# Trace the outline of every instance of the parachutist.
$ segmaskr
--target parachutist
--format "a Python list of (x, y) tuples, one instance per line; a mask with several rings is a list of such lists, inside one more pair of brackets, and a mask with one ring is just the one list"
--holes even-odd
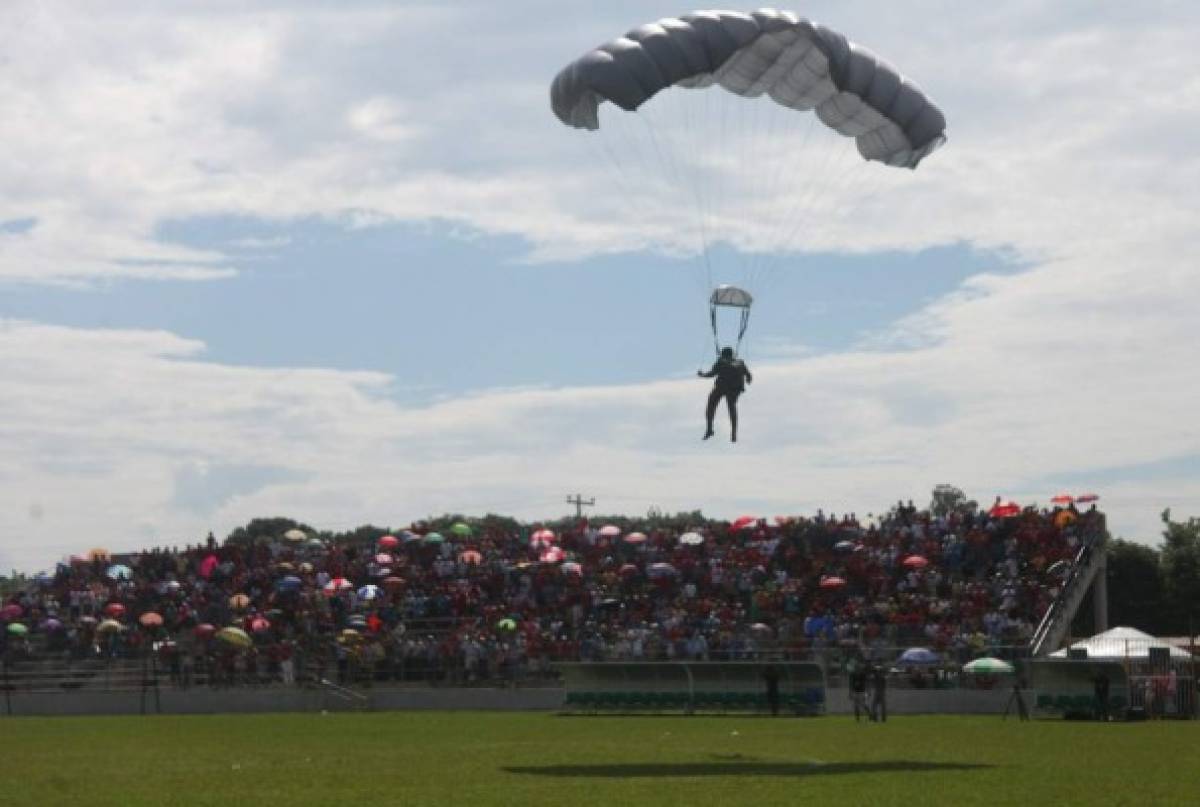
[(726, 401), (731, 427), (731, 441), (736, 442), (738, 421), (737, 410), (737, 399), (744, 390), (747, 383), (752, 383), (752, 376), (744, 362), (736, 357), (732, 348), (724, 347), (717, 360), (708, 372), (697, 370), (697, 376), (707, 378), (715, 378), (714, 386), (708, 397), (706, 412), (706, 431), (703, 439), (707, 440), (713, 436), (713, 422), (716, 410), (722, 398)]

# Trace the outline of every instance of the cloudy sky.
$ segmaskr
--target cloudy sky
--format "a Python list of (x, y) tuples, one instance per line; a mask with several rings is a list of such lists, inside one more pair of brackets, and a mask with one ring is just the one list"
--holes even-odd
[[(564, 63), (636, 24), (690, 9), (662, 2), (397, 2), (332, 0), (69, 3), (10, 0), (0, 8), (0, 569), (34, 570), (94, 545), (119, 549), (186, 542), (260, 516), (287, 515), (336, 530), (367, 522), (396, 525), (445, 510), (554, 518), (578, 490), (611, 514), (700, 508), (712, 515), (879, 511), (900, 497), (925, 503), (934, 484), (952, 482), (983, 502), (998, 494), (1041, 503), (1057, 492), (1098, 492), (1116, 534), (1154, 543), (1162, 509), (1200, 516), (1200, 327), (1200, 146), (1200, 6), (1189, 2), (811, 2), (792, 8), (878, 51), (924, 88), (947, 111), (949, 143), (912, 173), (866, 164), (806, 120), (778, 119), (763, 103), (707, 106), (700, 93), (646, 109), (650, 123), (608, 115), (599, 137), (563, 127), (548, 110), (548, 82)], [(713, 281), (750, 284), (758, 298), (745, 351), (755, 373), (738, 444), (699, 441), (706, 384), (693, 374), (712, 354), (704, 293)]]

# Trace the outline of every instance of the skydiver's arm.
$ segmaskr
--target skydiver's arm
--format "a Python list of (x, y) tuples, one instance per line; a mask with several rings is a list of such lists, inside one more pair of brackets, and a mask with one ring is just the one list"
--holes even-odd
[(752, 376), (747, 366), (743, 365), (743, 370), (746, 382), (749, 384), (752, 383)]
[(702, 371), (698, 370), (697, 373), (698, 377), (711, 378), (717, 375), (717, 364), (715, 363), (711, 369), (707, 372)]

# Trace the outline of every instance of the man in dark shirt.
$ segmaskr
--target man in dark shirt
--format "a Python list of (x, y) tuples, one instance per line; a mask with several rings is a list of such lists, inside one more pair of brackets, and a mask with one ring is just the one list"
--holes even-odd
[(866, 704), (867, 670), (865, 665), (860, 663), (855, 665), (851, 671), (849, 677), (850, 696), (853, 706), (856, 723), (860, 721), (860, 716), (864, 714), (870, 716)]
[(878, 664), (872, 667), (871, 676), (872, 695), (871, 708), (871, 719), (877, 722), (887, 722), (886, 691), (886, 672), (882, 666)]
[(698, 371), (697, 376), (707, 378), (715, 378), (714, 386), (709, 396), (706, 409), (706, 431), (703, 439), (707, 440), (714, 435), (713, 422), (716, 410), (722, 397), (726, 400), (731, 426), (731, 440), (737, 442), (737, 399), (745, 389), (745, 385), (752, 382), (752, 376), (744, 362), (736, 358), (732, 348), (726, 347), (721, 350), (720, 356), (708, 372)]
[(780, 693), (779, 689), (780, 675), (779, 669), (775, 665), (770, 664), (763, 670), (763, 675), (766, 685), (766, 697), (769, 708), (773, 716), (778, 716), (780, 705)]

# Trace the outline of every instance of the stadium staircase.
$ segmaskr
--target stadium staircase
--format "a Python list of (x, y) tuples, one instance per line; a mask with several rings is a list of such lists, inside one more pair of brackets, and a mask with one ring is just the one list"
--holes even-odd
[(1069, 636), (1071, 624), (1097, 578), (1106, 568), (1106, 548), (1103, 539), (1093, 543), (1080, 546), (1071, 566), (1070, 571), (1058, 595), (1052, 603), (1036, 629), (1030, 644), (1031, 657), (1046, 656), (1058, 649)]

